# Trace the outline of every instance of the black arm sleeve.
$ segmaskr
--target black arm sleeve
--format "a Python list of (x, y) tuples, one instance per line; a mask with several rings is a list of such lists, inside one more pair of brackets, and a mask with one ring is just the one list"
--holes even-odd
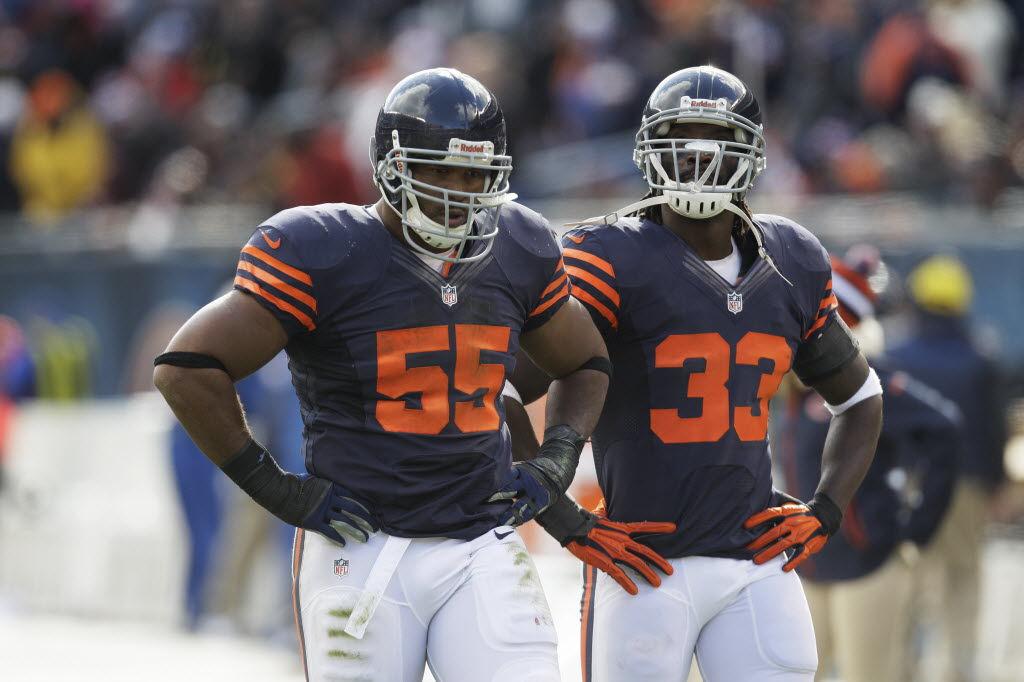
[(856, 357), (859, 351), (859, 346), (849, 329), (836, 312), (832, 311), (835, 317), (820, 334), (813, 336), (802, 343), (798, 348), (793, 364), (793, 370), (803, 383), (810, 385), (836, 372)]

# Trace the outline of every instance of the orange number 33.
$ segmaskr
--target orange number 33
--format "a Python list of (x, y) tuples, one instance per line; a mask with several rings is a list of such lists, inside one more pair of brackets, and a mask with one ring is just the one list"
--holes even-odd
[(735, 346), (735, 365), (758, 366), (761, 360), (771, 360), (774, 365), (772, 372), (761, 376), (757, 391), (758, 408), (756, 415), (752, 406), (732, 406), (727, 385), (730, 373), (731, 348), (721, 335), (714, 333), (672, 335), (663, 340), (655, 349), (655, 368), (680, 368), (688, 359), (704, 359), (704, 370), (690, 374), (686, 397), (702, 399), (702, 414), (696, 417), (680, 417), (677, 408), (652, 409), (650, 417), (652, 431), (666, 444), (718, 442), (728, 431), (732, 417), (732, 427), (741, 441), (755, 441), (767, 438), (768, 402), (777, 390), (784, 375), (790, 368), (792, 352), (783, 337), (748, 331)]
[[(482, 363), (480, 355), (485, 350), (508, 352), (511, 329), (506, 327), (464, 324), (455, 326), (455, 369), (453, 384), (456, 391), (471, 397), (483, 388), (484, 394), (481, 400), (456, 400), (450, 396), (448, 374), (439, 366), (408, 367), (408, 354), (450, 350), (449, 327), (445, 325), (402, 329), (377, 332), (377, 392), (388, 398), (376, 402), (376, 418), (385, 431), (437, 435), (449, 424), (451, 411), (455, 426), (464, 433), (497, 430), (500, 420), (494, 403), (505, 377), (505, 367), (498, 363)], [(420, 394), (420, 407), (410, 407), (403, 396)], [(454, 411), (449, 407), (454, 401)]]

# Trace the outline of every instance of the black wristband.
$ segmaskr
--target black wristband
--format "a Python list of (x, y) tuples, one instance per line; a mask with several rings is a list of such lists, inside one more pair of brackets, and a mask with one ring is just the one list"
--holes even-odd
[(841, 525), (843, 516), (843, 512), (829, 496), (822, 492), (817, 492), (812, 499), (807, 505), (812, 511), (821, 523), (823, 528), (828, 536), (834, 535), (839, 529)]
[(560, 543), (563, 547), (574, 539), (585, 536), (597, 523), (598, 517), (582, 508), (570, 496), (564, 495), (545, 511), (537, 515), (536, 520), (545, 530), (551, 536)]
[(329, 483), (313, 477), (301, 479), (297, 475), (283, 471), (271, 454), (255, 440), (250, 439), (244, 447), (220, 466), (223, 472), (256, 502), (282, 520), (298, 527), (320, 503), (330, 491)]
[(528, 464), (540, 472), (558, 495), (562, 495), (572, 482), (579, 462), (580, 455), (586, 439), (569, 426), (562, 424), (549, 427), (545, 430), (544, 439), (535, 458), (523, 464)]

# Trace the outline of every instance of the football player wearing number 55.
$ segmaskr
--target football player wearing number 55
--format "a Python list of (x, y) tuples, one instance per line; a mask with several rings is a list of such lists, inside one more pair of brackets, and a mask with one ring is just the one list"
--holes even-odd
[[(585, 304), (605, 338), (613, 368), (607, 403), (593, 435), (593, 451), (607, 517), (597, 524), (565, 497), (538, 520), (586, 564), (582, 626), (585, 681), (685, 680), (694, 652), (705, 682), (813, 680), (817, 657), (811, 618), (795, 568), (827, 542), (872, 461), (881, 422), (881, 386), (836, 311), (828, 254), (810, 232), (785, 217), (751, 213), (744, 196), (764, 166), (765, 142), (758, 102), (738, 77), (704, 65), (678, 71), (659, 84), (647, 101), (633, 157), (651, 189), (645, 198), (608, 216), (586, 221), (564, 235), (564, 259), (576, 299)], [(769, 401), (790, 369), (824, 398), (834, 415), (822, 457), (822, 474), (812, 499), (800, 503), (773, 491), (768, 442)], [(638, 571), (650, 582), (616, 584), (607, 553), (595, 548), (595, 535), (608, 525), (628, 529), (641, 522), (675, 522), (675, 532), (631, 537), (666, 558), (672, 574)], [(546, 378), (523, 361), (512, 381), (527, 403), (545, 390)]]
[[(296, 621), (307, 679), (367, 679), (396, 682), (421, 681), (425, 663), (444, 681), (558, 680), (555, 630), (537, 574), (514, 528), (560, 499), (573, 478), (582, 446), (598, 419), (610, 373), (605, 344), (585, 308), (569, 295), (571, 289), (555, 236), (543, 217), (514, 202), (507, 183), (511, 169), (503, 115), (495, 98), (477, 81), (452, 69), (432, 69), (409, 76), (392, 89), (379, 114), (369, 151), (381, 199), (372, 207), (339, 203), (287, 209), (259, 226), (241, 252), (233, 292), (207, 305), (182, 327), (156, 362), (155, 383), (197, 444), (231, 479), (269, 511), (297, 528), (293, 569)], [(251, 437), (232, 385), (285, 349), (304, 418), (305, 475), (282, 472), (269, 452)], [(519, 349), (555, 378), (544, 441), (530, 461), (512, 463), (501, 394)]]

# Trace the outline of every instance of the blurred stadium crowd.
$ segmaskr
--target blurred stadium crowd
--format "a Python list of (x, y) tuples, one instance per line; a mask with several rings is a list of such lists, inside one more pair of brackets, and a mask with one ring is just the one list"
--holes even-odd
[(383, 95), (399, 77), (423, 67), (446, 63), (474, 75), (496, 92), (510, 122), (518, 192), (528, 198), (551, 193), (586, 195), (614, 193), (633, 173), (628, 158), (608, 156), (602, 185), (573, 183), (574, 167), (522, 172), (533, 155), (634, 130), (645, 94), (665, 75), (681, 65), (709, 61), (737, 73), (753, 86), (767, 112), (770, 162), (761, 189), (788, 194), (912, 189), (934, 199), (993, 205), (1007, 184), (1019, 184), (1024, 173), (1024, 5), (998, 0), (622, 0), (493, 0), (405, 2), (398, 0), (302, 0), (284, 3), (261, 0), (3, 0), (0, 11), (0, 209), (23, 212), (40, 224), (50, 224), (81, 206), (145, 200), (165, 202), (251, 201), (276, 207), (373, 196), (367, 175), (367, 135)]

